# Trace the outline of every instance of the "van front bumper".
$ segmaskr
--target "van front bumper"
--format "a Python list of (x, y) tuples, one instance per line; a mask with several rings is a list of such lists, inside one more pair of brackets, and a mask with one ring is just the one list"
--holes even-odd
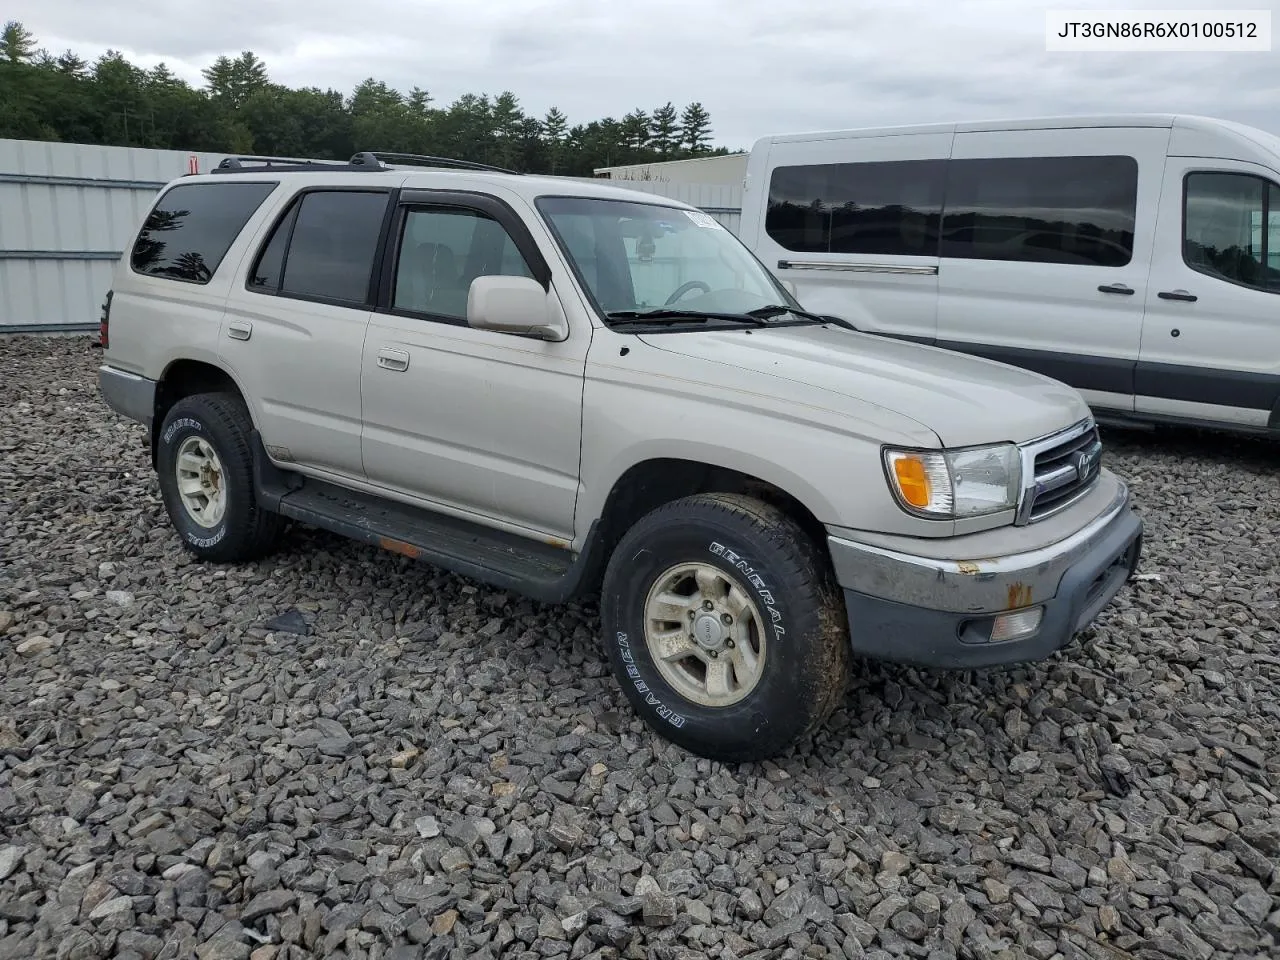
[[(908, 549), (922, 544), (920, 539), (875, 537), (876, 544), (860, 542), (845, 533), (827, 537), (837, 578), (844, 592), (853, 651), (872, 658), (938, 668), (972, 668), (1021, 663), (1045, 658), (1062, 648), (1099, 615), (1132, 576), (1142, 552), (1143, 523), (1130, 506), (1127, 487), (1107, 471), (1098, 483), (1114, 490), (1102, 510), (1084, 526), (1058, 540), (1017, 552), (993, 555), (981, 549), (985, 542), (1009, 543), (1009, 528), (927, 545), (932, 557)], [(992, 633), (996, 621), (1019, 612), (1027, 615), (1009, 620), (1028, 632), (993, 642)], [(1017, 529), (1019, 536), (1036, 537), (1035, 524)]]

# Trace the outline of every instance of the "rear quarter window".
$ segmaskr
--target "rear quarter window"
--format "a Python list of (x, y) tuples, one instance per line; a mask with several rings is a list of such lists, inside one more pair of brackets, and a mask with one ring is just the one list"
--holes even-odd
[(141, 274), (190, 283), (205, 284), (211, 280), (233, 242), (248, 220), (276, 187), (275, 183), (237, 181), (222, 183), (203, 182), (177, 185), (164, 193), (149, 213), (132, 248), (131, 263), (133, 270)]

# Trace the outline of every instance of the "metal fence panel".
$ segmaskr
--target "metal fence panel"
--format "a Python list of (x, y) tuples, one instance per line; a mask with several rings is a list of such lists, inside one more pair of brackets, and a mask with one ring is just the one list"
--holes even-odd
[[(162, 185), (188, 171), (189, 152), (0, 139), (0, 332), (93, 329), (115, 264)], [(201, 171), (221, 161), (221, 154), (197, 154)]]

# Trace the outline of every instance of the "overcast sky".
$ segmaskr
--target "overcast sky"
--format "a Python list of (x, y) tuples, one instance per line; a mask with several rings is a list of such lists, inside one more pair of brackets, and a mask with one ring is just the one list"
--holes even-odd
[(152, 0), (8, 0), (0, 17), (21, 19), (51, 53), (70, 48), (89, 60), (111, 47), (146, 67), (161, 61), (197, 85), (200, 70), (217, 56), (251, 49), (267, 63), (272, 79), (292, 86), (313, 85), (348, 90), (370, 75), (402, 90), (421, 85), (441, 104), (467, 93), (516, 92), (526, 112), (539, 116), (556, 104), (576, 123), (672, 102), (701, 101), (711, 113), (716, 144), (746, 148), (759, 135), (825, 128), (1044, 114), (1133, 111), (1194, 112), (1247, 122), (1280, 134), (1280, 42), (1273, 53), (1045, 53), (1046, 9), (1270, 8), (1280, 28), (1280, 0), (1201, 0), (1197, 3), (1000, 0), (225, 0), (184, 5), (182, 14)]

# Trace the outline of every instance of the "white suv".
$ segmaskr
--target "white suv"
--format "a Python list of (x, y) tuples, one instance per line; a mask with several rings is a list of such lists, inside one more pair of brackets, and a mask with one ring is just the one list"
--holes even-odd
[(1044, 658), (1065, 645), (1120, 591), (1139, 560), (1142, 529), (1122, 482), (1101, 465), (1098, 433), (1080, 394), (1055, 380), (991, 361), (860, 333), (837, 318), (810, 315), (730, 232), (695, 208), (637, 192), (432, 158), (360, 154), (347, 163), (240, 158), (166, 186), (119, 266), (103, 313), (100, 391), (113, 409), (146, 424), (167, 512), (188, 550), (209, 561), (237, 562), (266, 554), (288, 518), (328, 529), (546, 601), (598, 595), (608, 656), (628, 698), (654, 730), (697, 754), (731, 761), (772, 757), (817, 727), (843, 694), (851, 652), (938, 667), (978, 667)]

